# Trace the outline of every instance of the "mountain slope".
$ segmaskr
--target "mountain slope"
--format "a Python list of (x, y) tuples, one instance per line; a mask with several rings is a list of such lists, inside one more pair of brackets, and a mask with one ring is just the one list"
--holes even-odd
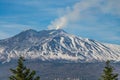
[(83, 62), (84, 62), (103, 61), (108, 60), (120, 61), (120, 46), (118, 46), (110, 44), (105, 44), (98, 42), (94, 40), (81, 38), (75, 36), (67, 33), (63, 30), (60, 29), (56, 30), (50, 30), (36, 31), (31, 29), (22, 32), (13, 37), (7, 39), (1, 40), (0, 41), (0, 61), (5, 62), (5, 61), (9, 61), (12, 59), (19, 57), (20, 55), (23, 56), (28, 59), (38, 59), (51, 61), (52, 60), (66, 61)]

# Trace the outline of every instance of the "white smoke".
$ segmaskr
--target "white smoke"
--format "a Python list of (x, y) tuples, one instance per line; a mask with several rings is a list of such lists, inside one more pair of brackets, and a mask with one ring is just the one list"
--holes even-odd
[(58, 18), (60, 19), (55, 19), (52, 23), (51, 21), (51, 25), (48, 26), (48, 29), (59, 29), (64, 27), (65, 25), (66, 27), (67, 22), (67, 18), (63, 16), (63, 17)]
[(92, 5), (94, 5), (95, 1), (96, 0), (88, 0), (84, 1), (84, 0), (77, 3), (72, 7), (70, 7), (72, 8), (68, 7), (64, 10), (67, 11), (64, 13), (67, 13), (62, 16), (58, 18), (51, 22), (51, 23), (48, 27), (48, 29), (60, 29), (67, 26), (68, 23), (73, 22), (79, 19), (80, 17), (80, 12), (87, 9)]
[[(63, 13), (66, 13), (62, 16), (58, 18), (51, 22), (51, 23), (48, 27), (48, 29), (60, 29), (65, 27), (69, 24), (76, 22), (77, 20), (87, 18), (87, 16), (91, 16), (94, 17), (94, 15), (92, 14), (96, 13), (94, 12), (98, 10), (103, 13), (105, 13), (103, 12), (107, 13), (111, 13), (110, 14), (114, 12), (115, 12), (115, 10), (116, 9), (117, 9), (116, 11), (118, 11), (119, 11), (117, 7), (114, 3), (113, 5), (113, 2), (115, 0), (106, 0), (106, 2), (103, 0), (81, 0), (81, 1), (76, 3), (73, 7), (68, 7), (64, 10), (65, 12)], [(112, 5), (116, 6), (115, 7), (115, 9), (111, 10), (112, 9), (108, 9), (114, 6)], [(105, 4), (102, 4), (100, 3), (105, 2)], [(117, 0), (115, 1), (120, 1), (118, 0)], [(92, 11), (93, 9), (94, 11)], [(108, 11), (106, 12), (104, 11)]]

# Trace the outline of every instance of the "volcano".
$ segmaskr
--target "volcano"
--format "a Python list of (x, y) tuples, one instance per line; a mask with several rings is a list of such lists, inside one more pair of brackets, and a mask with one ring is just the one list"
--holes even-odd
[(46, 30), (38, 31), (31, 29), (24, 31), (10, 38), (0, 40), (0, 61), (3, 62), (9, 62), (10, 60), (18, 58), (20, 56), (24, 56), (24, 58), (29, 59), (38, 59), (44, 61), (52, 61), (69, 62), (100, 62), (108, 60), (119, 61), (120, 61), (120, 47), (119, 45), (109, 44), (102, 43), (91, 39), (78, 37), (74, 35), (70, 34), (65, 31), (61, 29), (53, 30)]

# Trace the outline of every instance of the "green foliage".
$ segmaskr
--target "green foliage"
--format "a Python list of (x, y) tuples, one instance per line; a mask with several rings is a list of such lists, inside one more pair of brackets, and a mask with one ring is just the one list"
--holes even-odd
[(13, 76), (12, 74), (9, 78), (9, 80), (40, 80), (40, 77), (39, 76), (35, 77), (36, 72), (35, 71), (31, 71), (28, 67), (27, 69), (26, 66), (24, 66), (23, 62), (25, 61), (23, 57), (20, 57), (18, 60), (18, 64), (16, 68), (17, 69), (10, 69), (13, 74)]
[(113, 68), (110, 64), (110, 61), (108, 61), (107, 60), (106, 65), (104, 68), (103, 73), (100, 80), (118, 80), (117, 76), (118, 78), (118, 74), (114, 74), (113, 72)]

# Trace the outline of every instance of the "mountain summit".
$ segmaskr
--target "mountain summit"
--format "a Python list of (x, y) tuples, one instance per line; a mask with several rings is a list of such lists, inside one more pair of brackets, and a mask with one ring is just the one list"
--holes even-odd
[(24, 31), (18, 34), (13, 37), (7, 39), (1, 40), (0, 41), (0, 61), (3, 62), (8, 62), (12, 59), (18, 58), (20, 55), (25, 57), (27, 59), (39, 59), (45, 61), (45, 60), (50, 61), (64, 61), (81, 62), (88, 62), (101, 61), (112, 60), (116, 61), (120, 61), (120, 46), (116, 45), (109, 44), (105, 44), (98, 42), (97, 41), (85, 38), (80, 38), (73, 35), (69, 34), (63, 30), (62, 29), (54, 30), (46, 30), (38, 31), (30, 29), (25, 31)]

